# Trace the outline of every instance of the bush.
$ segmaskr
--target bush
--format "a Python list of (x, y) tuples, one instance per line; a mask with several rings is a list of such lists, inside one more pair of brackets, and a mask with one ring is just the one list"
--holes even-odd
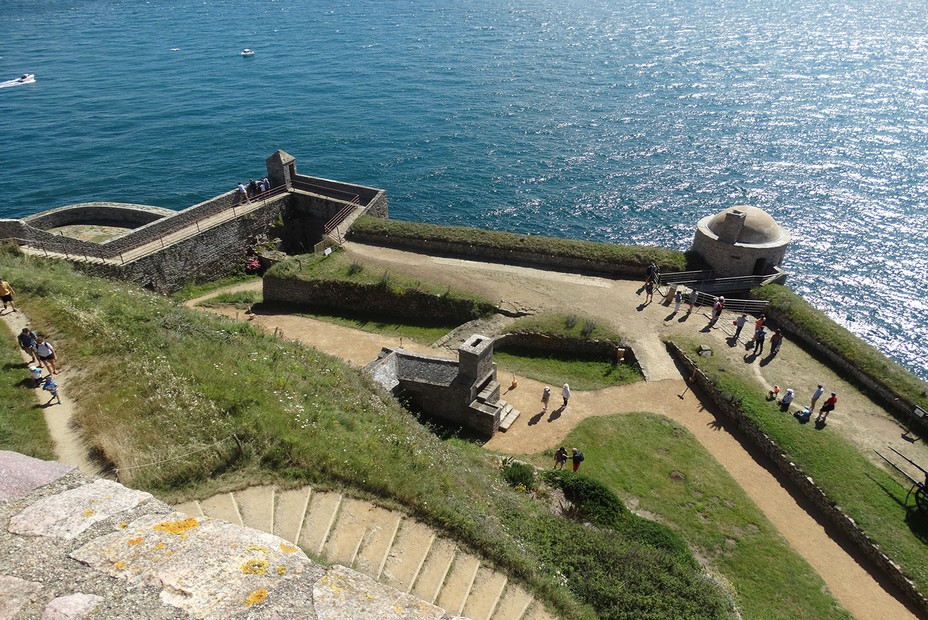
[(543, 479), (549, 484), (561, 489), (568, 500), (575, 505), (577, 517), (581, 520), (586, 521), (602, 527), (614, 528), (619, 526), (629, 513), (621, 499), (602, 483), (585, 475), (564, 470), (552, 470), (544, 472)]
[(503, 477), (509, 485), (515, 488), (521, 488), (528, 491), (534, 490), (536, 485), (534, 468), (530, 465), (526, 463), (517, 462), (510, 458), (503, 463), (501, 470)]

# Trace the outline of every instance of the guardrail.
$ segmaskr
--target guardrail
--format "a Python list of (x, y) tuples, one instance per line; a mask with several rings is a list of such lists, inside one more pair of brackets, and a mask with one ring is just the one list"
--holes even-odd
[(323, 226), (323, 234), (326, 235), (336, 232), (336, 239), (340, 245), (344, 241), (338, 229), (338, 226), (347, 219), (349, 215), (359, 208), (361, 208), (359, 198), (357, 195)]

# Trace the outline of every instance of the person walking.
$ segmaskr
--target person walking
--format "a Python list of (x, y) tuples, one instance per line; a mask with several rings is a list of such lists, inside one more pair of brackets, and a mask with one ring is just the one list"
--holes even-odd
[(555, 462), (554, 469), (563, 469), (568, 459), (568, 453), (565, 447), (561, 446), (555, 453)]
[(247, 190), (245, 186), (242, 182), (237, 182), (237, 190), (239, 197), (239, 204), (250, 202), (248, 196)]
[(42, 386), (42, 390), (50, 392), (51, 397), (47, 404), (51, 404), (53, 400), (57, 400), (57, 404), (61, 404), (61, 401), (58, 390), (58, 385), (54, 380), (51, 375), (46, 377)]
[(563, 386), (562, 390), (563, 404), (563, 408), (567, 407), (569, 399), (571, 395), (571, 391), (569, 386), (566, 382)]
[(817, 419), (817, 423), (824, 423), (829, 413), (833, 411), (836, 405), (837, 401), (836, 393), (832, 391), (830, 398), (825, 401), (819, 412)]
[(585, 458), (582, 452), (576, 448), (572, 448), (572, 455), (573, 471), (576, 472), (579, 470), (580, 464)]
[(13, 299), (13, 293), (15, 292), (11, 285), (0, 276), (0, 298), (3, 302), (3, 310), (7, 309), (8, 303), (12, 308), (12, 312), (18, 312)]
[(36, 336), (36, 344), (35, 349), (40, 361), (45, 367), (50, 374), (58, 374), (57, 364), (56, 366), (57, 359), (55, 350), (51, 343), (47, 342), (43, 336), (40, 334)]
[(545, 385), (541, 399), (541, 403), (543, 404), (543, 409), (542, 413), (546, 413), (548, 407), (551, 394), (550, 387), (546, 386)]
[(688, 314), (692, 313), (695, 307), (698, 300), (698, 292), (694, 290), (690, 290), (688, 298), (689, 304)]
[(774, 333), (771, 337), (771, 342), (770, 355), (772, 356), (776, 355), (779, 351), (782, 344), (783, 336), (780, 329), (776, 329)]
[(809, 411), (814, 411), (817, 402), (824, 392), (823, 384), (818, 384), (817, 388), (812, 395), (811, 400), (809, 407)]
[(747, 314), (743, 313), (732, 323), (736, 326), (736, 330), (733, 338), (737, 341), (743, 329), (747, 322)]
[(754, 343), (754, 347), (753, 354), (756, 356), (763, 352), (764, 345), (766, 337), (766, 332), (762, 326), (755, 334)]
[(35, 334), (27, 327), (22, 329), (21, 333), (17, 335), (17, 339), (20, 346), (23, 351), (30, 355), (30, 362), (36, 362), (38, 361), (35, 350), (36, 342)]
[(682, 292), (678, 289), (675, 293), (674, 298), (675, 306), (674, 310), (674, 314), (678, 313), (680, 310), (682, 302)]
[(722, 295), (715, 300), (713, 308), (713, 312), (711, 320), (714, 324), (720, 317), (725, 305), (725, 299)]

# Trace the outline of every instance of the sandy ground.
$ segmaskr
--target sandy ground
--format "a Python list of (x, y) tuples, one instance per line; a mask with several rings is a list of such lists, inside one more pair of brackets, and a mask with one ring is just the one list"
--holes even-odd
[[(761, 366), (761, 359), (745, 358), (743, 346), (728, 346), (733, 316), (724, 315), (715, 328), (705, 329), (710, 321), (702, 308), (688, 316), (685, 308), (677, 315), (658, 301), (644, 306), (639, 282), (621, 281), (423, 255), (348, 243), (345, 250), (366, 262), (484, 294), (507, 308), (531, 312), (550, 310), (579, 312), (607, 322), (620, 332), (628, 335), (649, 379), (645, 382), (590, 392), (574, 392), (567, 410), (542, 413), (538, 402), (543, 384), (516, 376), (517, 386), (501, 396), (523, 412), (508, 432), (498, 434), (486, 444), (487, 449), (514, 454), (535, 453), (558, 446), (578, 423), (587, 417), (637, 411), (649, 411), (665, 415), (687, 428), (736, 480), (790, 544), (820, 574), (837, 600), (858, 618), (916, 618), (899, 592), (842, 537), (831, 529), (795, 488), (780, 476), (772, 464), (691, 391), (686, 391), (686, 384), (660, 340), (662, 333), (706, 331), (717, 340), (716, 353), (730, 357), (733, 363), (750, 364), (761, 382), (796, 387), (799, 402), (805, 402), (818, 381), (840, 393), (841, 401), (823, 431), (808, 425), (809, 432), (838, 432), (865, 449), (893, 444), (905, 453), (928, 461), (928, 452), (919, 444), (913, 446), (900, 438), (902, 428), (883, 411), (798, 348), (785, 343), (780, 355)], [(375, 359), (381, 347), (402, 347), (435, 355), (454, 356), (448, 350), (430, 348), (303, 317), (262, 312), (250, 318), (257, 326), (333, 354), (359, 367)], [(236, 286), (226, 290), (260, 289), (259, 281)], [(226, 309), (219, 312), (242, 319), (248, 318), (244, 312)], [(508, 374), (499, 378), (505, 389), (510, 382)]]

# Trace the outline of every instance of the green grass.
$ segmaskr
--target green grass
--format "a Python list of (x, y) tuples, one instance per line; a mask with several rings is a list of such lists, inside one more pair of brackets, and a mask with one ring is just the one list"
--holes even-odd
[(440, 441), (359, 371), (330, 356), (262, 333), (249, 325), (193, 310), (130, 285), (90, 278), (63, 265), (30, 258), (0, 257), (0, 272), (16, 285), (20, 301), (83, 378), (69, 390), (78, 403), (76, 420), (100, 454), (120, 469), (120, 480), (173, 501), (260, 483), (334, 485), (411, 513), (472, 548), (550, 604), (567, 620), (681, 617), (722, 618), (724, 606), (720, 592), (704, 583), (690, 561), (621, 533), (603, 532), (553, 516), (544, 504), (508, 486), (484, 449), (459, 439)]
[(0, 373), (0, 450), (8, 450), (47, 460), (55, 460), (53, 445), (43, 414), (43, 410), (38, 406), (25, 363), (21, 359), (16, 338), (5, 325), (0, 331), (0, 361), (3, 365), (4, 372)]
[(611, 386), (627, 384), (642, 380), (641, 372), (636, 365), (564, 357), (553, 355), (541, 355), (513, 354), (501, 352), (494, 352), (494, 361), (498, 364), (499, 374), (513, 373), (555, 386), (568, 382), (573, 390), (596, 390)]
[(354, 313), (337, 314), (320, 311), (308, 312), (300, 308), (297, 314), (311, 318), (362, 331), (390, 336), (401, 337), (425, 345), (430, 345), (458, 326), (456, 325), (434, 324), (426, 322), (419, 323), (411, 322), (397, 322), (386, 317)]
[(226, 287), (251, 281), (257, 281), (261, 277), (251, 274), (241, 273), (205, 283), (188, 283), (170, 296), (177, 301), (188, 301)]
[[(586, 456), (580, 472), (599, 481), (624, 499), (638, 498), (640, 509), (660, 515), (661, 520), (695, 547), (711, 568), (733, 587), (738, 606), (744, 618), (850, 618), (826, 592), (822, 580), (784, 541), (765, 517), (728, 474), (689, 432), (668, 419), (652, 414), (640, 413), (586, 419), (570, 434), (563, 445), (580, 447)], [(547, 454), (538, 463), (551, 466)]]
[(240, 309), (248, 308), (253, 305), (261, 303), (263, 294), (259, 291), (238, 291), (234, 292), (221, 293), (213, 297), (207, 299), (196, 305), (211, 308), (230, 305)]
[[(905, 508), (908, 487), (904, 488), (889, 474), (864, 457), (856, 447), (832, 432), (818, 432), (810, 425), (799, 425), (791, 415), (777, 414), (766, 396), (764, 389), (744, 364), (729, 364), (723, 356), (696, 357), (695, 352), (701, 339), (674, 339), (713, 381), (722, 393), (740, 401), (740, 408), (744, 415), (758, 425), (799, 468), (803, 471), (872, 538), (891, 559), (900, 564), (908, 577), (914, 581), (921, 592), (928, 592), (928, 516)], [(912, 507), (913, 501), (910, 497), (907, 504)]]
[(613, 330), (600, 319), (574, 314), (564, 314), (548, 312), (544, 312), (530, 316), (518, 318), (505, 328), (504, 333), (513, 333), (536, 332), (571, 339), (594, 339), (611, 341), (618, 345), (623, 341), (623, 336)]
[(533, 252), (541, 254), (612, 263), (618, 266), (629, 266), (644, 273), (646, 266), (653, 261), (665, 272), (704, 268), (704, 263), (696, 254), (640, 245), (620, 245), (549, 237), (455, 226), (445, 226), (362, 216), (352, 225), (351, 232), (373, 234), (389, 239), (422, 239), (431, 241), (457, 243), (474, 248), (506, 249)]
[(767, 300), (773, 308), (810, 333), (815, 340), (836, 353), (867, 376), (907, 402), (928, 409), (928, 396), (925, 382), (846, 329), (841, 326), (786, 287), (777, 285), (770, 285), (752, 290), (752, 296)]

